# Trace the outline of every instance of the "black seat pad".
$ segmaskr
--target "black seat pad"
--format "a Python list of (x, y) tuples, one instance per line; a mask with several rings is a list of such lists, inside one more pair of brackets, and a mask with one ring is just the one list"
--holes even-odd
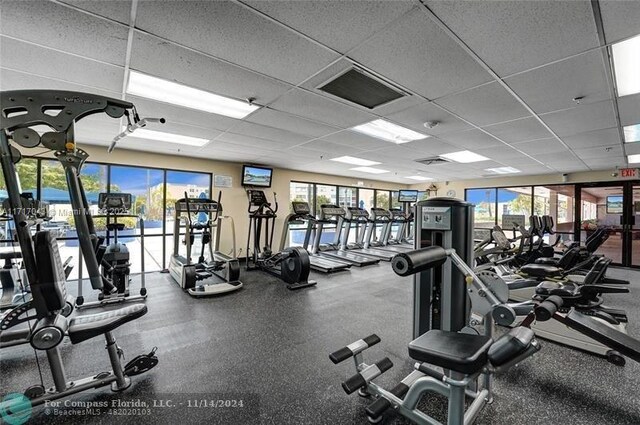
[(107, 311), (100, 313), (75, 317), (70, 322), (68, 332), (71, 342), (75, 344), (100, 335), (113, 330), (117, 328), (123, 324), (140, 317), (147, 313), (147, 309), (146, 305), (140, 303), (131, 305), (115, 310)]
[(556, 295), (563, 298), (570, 297), (575, 297), (579, 295), (579, 285), (573, 282), (564, 282), (544, 281), (537, 286), (535, 291), (537, 295), (546, 296)]
[(535, 335), (531, 329), (520, 326), (510, 330), (508, 333), (499, 338), (496, 342), (492, 344), (488, 352), (488, 357), (491, 363), (495, 366), (500, 366), (517, 357), (530, 347)]
[(538, 258), (535, 260), (535, 264), (539, 264), (550, 265), (554, 266), (558, 264), (559, 258), (549, 257), (540, 257), (542, 258)]
[(563, 270), (557, 267), (543, 264), (526, 264), (520, 268), (520, 271), (528, 275), (538, 277), (542, 277), (553, 276), (561, 274)]
[(487, 353), (493, 341), (490, 337), (485, 336), (438, 330), (431, 330), (409, 343), (409, 354), (411, 358), (465, 374), (473, 374), (479, 371), (487, 362)]

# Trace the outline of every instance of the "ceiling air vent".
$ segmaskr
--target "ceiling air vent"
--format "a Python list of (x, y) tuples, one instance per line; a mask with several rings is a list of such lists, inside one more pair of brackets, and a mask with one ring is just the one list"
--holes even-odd
[(370, 109), (375, 108), (404, 96), (405, 94), (389, 85), (384, 83), (378, 79), (364, 73), (363, 71), (352, 68), (342, 74), (318, 87), (319, 90), (337, 97)]
[(436, 157), (431, 157), (422, 159), (414, 160), (417, 162), (427, 166), (440, 164), (452, 162), (450, 160), (442, 158), (438, 156), (434, 156)]

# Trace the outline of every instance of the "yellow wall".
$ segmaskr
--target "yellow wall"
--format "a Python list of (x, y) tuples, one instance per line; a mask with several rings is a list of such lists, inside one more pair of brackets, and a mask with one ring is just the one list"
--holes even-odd
[[(248, 202), (245, 190), (241, 185), (242, 164), (205, 159), (127, 150), (119, 148), (108, 154), (105, 147), (83, 145), (82, 148), (90, 154), (88, 161), (93, 162), (111, 163), (145, 167), (168, 168), (178, 170), (213, 173), (213, 174), (231, 176), (233, 180), (233, 188), (223, 188), (222, 202), (224, 210), (224, 214), (232, 217), (235, 223), (237, 248), (244, 254), (248, 229), (248, 217), (247, 212)], [(279, 245), (284, 219), (289, 212), (289, 186), (291, 180), (350, 186), (356, 186), (358, 181), (364, 182), (363, 188), (386, 189), (391, 190), (408, 187), (407, 185), (371, 180), (367, 180), (275, 168), (273, 175), (272, 187), (264, 191), (271, 200), (274, 192), (278, 195), (279, 209), (274, 238), (274, 250)], [(221, 251), (228, 252), (231, 248), (231, 237), (226, 224), (222, 236)], [(214, 187), (213, 199), (217, 199), (218, 189)], [(34, 152), (25, 151), (26, 156)]]
[[(455, 198), (464, 199), (465, 193), (465, 189), (472, 188), (514, 186), (525, 186), (545, 184), (555, 184), (564, 183), (562, 174), (546, 174), (542, 175), (523, 176), (513, 175), (501, 177), (454, 181), (446, 182), (433, 182), (438, 187), (437, 196), (445, 196), (450, 189), (456, 192)], [(568, 174), (566, 183), (577, 183), (607, 181), (617, 181), (618, 177), (611, 176), (614, 170), (572, 173)], [(412, 189), (423, 190), (430, 186), (431, 182), (426, 183), (415, 184), (411, 186)]]

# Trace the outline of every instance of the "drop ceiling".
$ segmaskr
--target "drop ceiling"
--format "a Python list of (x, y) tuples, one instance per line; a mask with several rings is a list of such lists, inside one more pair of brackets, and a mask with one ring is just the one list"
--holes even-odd
[[(625, 155), (638, 150), (622, 144), (620, 125), (640, 124), (640, 94), (616, 99), (610, 73), (607, 46), (640, 33), (640, 8), (637, 1), (512, 1), (470, 2), (430, 1), (186, 1), (91, 1), (85, 0), (1, 1), (0, 6), (0, 90), (35, 89), (62, 89), (90, 92), (134, 101), (142, 116), (165, 117), (168, 124), (158, 129), (212, 140), (202, 148), (130, 138), (123, 141), (120, 148), (260, 164), (362, 178), (373, 177), (328, 160), (345, 154), (382, 163), (376, 167), (391, 171), (373, 178), (408, 184), (415, 183), (406, 176), (420, 175), (438, 180), (481, 178), (488, 168), (512, 166), (529, 175), (609, 169), (626, 165)], [(124, 89), (131, 69), (235, 99), (252, 98), (262, 108), (240, 120), (128, 95)], [(371, 110), (323, 93), (316, 87), (351, 68), (358, 68), (403, 91), (407, 96)], [(381, 118), (431, 137), (398, 145), (351, 131), (351, 127)], [(107, 146), (121, 124), (103, 119), (87, 119), (77, 131), (81, 143)], [(450, 163), (427, 166), (415, 162), (419, 159), (468, 149), (490, 160), (471, 164)], [(438, 123), (430, 129), (423, 125), (428, 121)]]

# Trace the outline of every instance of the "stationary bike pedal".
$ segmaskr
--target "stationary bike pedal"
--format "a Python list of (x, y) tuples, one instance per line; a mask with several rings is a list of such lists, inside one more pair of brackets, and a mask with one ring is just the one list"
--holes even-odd
[(127, 376), (133, 376), (147, 372), (158, 364), (158, 359), (155, 355), (158, 347), (154, 347), (150, 353), (137, 356), (128, 363), (127, 364), (124, 369), (124, 374)]

